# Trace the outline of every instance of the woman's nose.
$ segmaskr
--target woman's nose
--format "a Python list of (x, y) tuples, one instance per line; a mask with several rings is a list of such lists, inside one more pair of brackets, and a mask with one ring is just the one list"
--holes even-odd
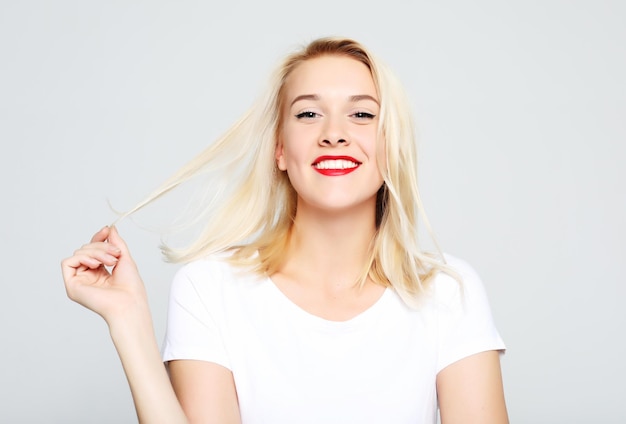
[(333, 141), (333, 140), (326, 138), (322, 140), (322, 143), (325, 145), (331, 145), (346, 144), (347, 142), (344, 138), (340, 138)]
[(329, 146), (336, 146), (342, 144), (348, 144), (347, 138), (345, 134), (344, 130), (340, 124), (332, 119), (328, 121), (320, 138), (320, 145)]

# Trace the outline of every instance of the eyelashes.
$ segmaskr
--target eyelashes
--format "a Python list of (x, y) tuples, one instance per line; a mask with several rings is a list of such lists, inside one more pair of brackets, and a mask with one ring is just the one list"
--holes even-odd
[(376, 117), (376, 115), (366, 112), (355, 112), (355, 113), (350, 116), (352, 116), (356, 118), (363, 119), (372, 119)]
[[(298, 119), (312, 119), (317, 118), (322, 116), (316, 112), (310, 111), (304, 111), (294, 115)], [(358, 119), (370, 120), (375, 118), (376, 115), (366, 112), (359, 111), (352, 114), (349, 116)]]
[(309, 111), (304, 111), (294, 116), (298, 119), (308, 118), (306, 119), (311, 119), (321, 116), (315, 112)]

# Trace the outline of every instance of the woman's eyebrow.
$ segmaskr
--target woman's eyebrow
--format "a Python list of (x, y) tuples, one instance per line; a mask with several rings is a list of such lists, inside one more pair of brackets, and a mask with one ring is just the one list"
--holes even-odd
[(291, 103), (290, 106), (293, 106), (297, 101), (306, 100), (319, 100), (319, 96), (315, 94), (303, 94), (305, 95), (300, 95), (295, 98)]
[(361, 95), (355, 95), (350, 97), (350, 101), (353, 102), (357, 102), (361, 100), (370, 100), (374, 102), (378, 105), (380, 105), (378, 100), (372, 96), (370, 95), (365, 94)]
[[(354, 95), (349, 97), (349, 101), (354, 103), (363, 100), (370, 100), (374, 102), (378, 105), (381, 105), (377, 99), (370, 95), (364, 94), (359, 95)], [(297, 96), (291, 103), (290, 107), (297, 102), (303, 100), (312, 100), (316, 101), (320, 99), (319, 95), (315, 94), (305, 94)]]

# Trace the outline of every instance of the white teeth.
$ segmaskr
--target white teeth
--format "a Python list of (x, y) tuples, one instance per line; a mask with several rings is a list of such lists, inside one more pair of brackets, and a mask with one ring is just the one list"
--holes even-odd
[(317, 169), (345, 169), (354, 168), (358, 166), (358, 164), (354, 162), (346, 160), (340, 159), (333, 160), (325, 160), (317, 163), (313, 166)]

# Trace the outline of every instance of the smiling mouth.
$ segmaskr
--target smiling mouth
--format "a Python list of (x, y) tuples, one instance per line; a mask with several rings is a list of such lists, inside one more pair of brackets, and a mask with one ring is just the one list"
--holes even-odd
[(326, 169), (328, 170), (333, 169), (342, 170), (346, 169), (355, 168), (360, 164), (351, 160), (339, 159), (333, 159), (331, 160), (324, 160), (313, 164), (313, 167), (317, 169)]
[(344, 175), (353, 171), (359, 167), (362, 163), (349, 156), (335, 157), (331, 157), (327, 156), (318, 158), (312, 163), (312, 167), (318, 172), (324, 175), (331, 176), (335, 176)]

